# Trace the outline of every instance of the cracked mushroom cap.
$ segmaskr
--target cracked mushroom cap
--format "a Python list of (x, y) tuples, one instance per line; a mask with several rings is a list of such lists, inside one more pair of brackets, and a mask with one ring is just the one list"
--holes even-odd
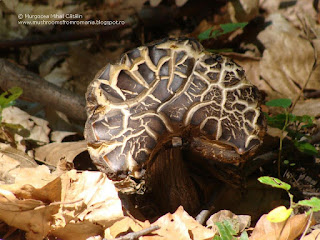
[(253, 154), (262, 141), (265, 131), (265, 121), (259, 107), (260, 95), (258, 89), (246, 80), (244, 70), (230, 59), (217, 54), (206, 52), (200, 43), (191, 39), (165, 39), (147, 46), (142, 46), (125, 53), (117, 64), (107, 64), (96, 76), (89, 86), (86, 96), (88, 117), (85, 128), (85, 137), (88, 143), (88, 149), (93, 161), (100, 171), (105, 172), (112, 180), (122, 180), (128, 178), (140, 179), (144, 177), (146, 165), (165, 145), (171, 145), (173, 139), (181, 139), (184, 146), (213, 161), (237, 164)]

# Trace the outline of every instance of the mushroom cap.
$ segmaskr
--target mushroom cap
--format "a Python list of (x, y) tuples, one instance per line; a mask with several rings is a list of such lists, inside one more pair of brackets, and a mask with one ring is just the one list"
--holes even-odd
[(88, 143), (88, 149), (92, 159), (96, 166), (114, 180), (122, 180), (130, 178), (143, 179), (145, 172), (145, 167), (164, 146), (170, 147), (173, 139), (181, 138), (182, 145), (213, 161), (228, 162), (237, 164), (253, 154), (262, 141), (265, 131), (265, 120), (260, 109), (260, 94), (257, 88), (247, 81), (244, 70), (227, 57), (205, 51), (200, 43), (193, 39), (181, 38), (179, 39), (166, 39), (149, 45), (136, 48), (123, 54), (119, 62), (115, 64), (107, 64), (96, 76), (89, 86), (86, 94), (88, 118), (85, 127), (85, 137)]

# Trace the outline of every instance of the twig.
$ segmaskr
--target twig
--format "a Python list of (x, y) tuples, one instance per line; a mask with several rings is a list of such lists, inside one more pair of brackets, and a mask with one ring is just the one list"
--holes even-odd
[(215, 208), (214, 204), (217, 198), (217, 194), (215, 191), (210, 197), (209, 201), (208, 201), (200, 212), (195, 218), (197, 222), (203, 225), (204, 225), (205, 221), (209, 218), (209, 215), (213, 212)]
[[(148, 228), (140, 230), (140, 231), (129, 233), (123, 236), (113, 239), (114, 240), (132, 240), (137, 239), (142, 236), (149, 234), (154, 231), (159, 229), (161, 228), (157, 225), (153, 225), (155, 226), (152, 226)], [(106, 240), (105, 238), (102, 240)]]
[(85, 105), (85, 101), (84, 96), (80, 96), (46, 81), (35, 73), (26, 70), (15, 64), (8, 61), (4, 59), (0, 59), (0, 86), (3, 90), (7, 90), (14, 86), (18, 86), (23, 89), (23, 93), (22, 98), (28, 100), (41, 103), (42, 104), (55, 109), (64, 113), (68, 116), (73, 119), (80, 120), (86, 120)]
[(244, 168), (244, 176), (248, 176), (252, 174), (254, 172), (260, 167), (265, 164), (270, 162), (277, 158), (278, 154), (278, 150), (274, 151), (270, 151), (263, 154), (257, 156), (251, 161), (246, 164)]
[(278, 158), (277, 165), (278, 177), (280, 180), (281, 176), (281, 159), (283, 147), (283, 141), (285, 137), (285, 130), (287, 129), (289, 121), (289, 113), (287, 109), (285, 109), (285, 117), (286, 117), (284, 126), (283, 127), (281, 130), (281, 135), (279, 141), (279, 147)]
[(320, 193), (318, 192), (310, 192), (302, 191), (302, 194), (308, 196), (312, 196), (312, 197), (316, 196), (320, 196)]
[(319, 98), (320, 96), (320, 90), (314, 90), (316, 91), (309, 92), (305, 92), (304, 95), (305, 98)]
[(95, 38), (99, 34), (104, 34), (108, 33), (110, 34), (115, 31), (126, 28), (132, 25), (126, 22), (126, 24), (122, 25), (106, 26), (102, 26), (86, 28), (78, 30), (59, 32), (61, 33), (46, 35), (35, 35), (21, 39), (5, 40), (0, 41), (0, 49), (15, 48), (25, 47), (30, 46), (42, 44), (55, 43), (60, 42), (80, 40), (90, 38)]
[(199, 223), (203, 225), (208, 218), (211, 212), (210, 210), (206, 209), (202, 210), (201, 211), (196, 217), (195, 220)]

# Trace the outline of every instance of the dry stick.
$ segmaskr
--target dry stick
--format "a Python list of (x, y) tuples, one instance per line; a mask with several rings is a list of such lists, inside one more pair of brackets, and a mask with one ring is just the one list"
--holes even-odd
[(195, 219), (199, 224), (204, 225), (206, 221), (209, 217), (212, 212), (213, 212), (215, 208), (213, 202), (214, 204), (215, 197), (213, 197), (211, 201), (208, 202), (210, 203), (207, 203), (205, 208), (202, 210), (200, 212), (195, 218)]
[(51, 35), (36, 35), (28, 37), (22, 39), (4, 40), (0, 41), (0, 49), (15, 48), (30, 46), (41, 44), (55, 43), (60, 42), (80, 40), (95, 37), (99, 34), (110, 33), (131, 26), (131, 21), (127, 20), (126, 24), (122, 25), (104, 26), (93, 27), (80, 29), (81, 30), (66, 31)]
[(244, 176), (248, 177), (250, 175), (254, 172), (261, 166), (272, 161), (273, 160), (278, 156), (278, 150), (273, 150), (275, 151), (270, 151), (257, 156), (251, 161), (250, 160), (250, 164), (245, 164), (244, 171)]
[(308, 92), (304, 93), (304, 97), (309, 98), (319, 98), (320, 96), (320, 90), (316, 90), (312, 92)]
[(10, 62), (4, 59), (0, 59), (0, 86), (3, 90), (7, 90), (13, 87), (18, 86), (23, 89), (23, 93), (22, 98), (28, 100), (41, 103), (47, 106), (55, 109), (62, 112), (72, 119), (82, 120), (86, 120), (85, 105), (85, 101), (84, 96), (80, 96), (46, 81), (35, 73), (26, 70), (22, 68), (16, 64)]
[[(137, 239), (142, 236), (149, 234), (154, 231), (159, 229), (161, 228), (157, 225), (153, 225), (155, 226), (152, 226), (148, 228), (140, 230), (140, 231), (129, 233), (123, 236), (113, 239), (114, 240), (132, 240)], [(106, 240), (105, 238), (102, 240)]]
[(138, 23), (150, 28), (168, 26), (175, 26), (176, 18), (181, 18), (184, 16), (196, 14), (200, 12), (209, 16), (211, 7), (217, 7), (217, 3), (213, 1), (198, 0), (179, 8), (174, 7), (170, 8), (161, 5), (157, 7), (144, 6), (140, 11), (132, 15), (124, 20), (125, 24), (124, 25), (100, 26), (93, 26), (82, 28), (77, 30), (60, 32), (60, 33), (43, 36), (44, 35), (35, 35), (22, 39), (4, 40), (0, 42), (0, 49), (15, 48), (23, 47), (41, 44), (55, 43), (59, 42), (79, 40), (89, 38), (93, 38), (100, 34), (108, 34), (126, 28), (134, 28)]

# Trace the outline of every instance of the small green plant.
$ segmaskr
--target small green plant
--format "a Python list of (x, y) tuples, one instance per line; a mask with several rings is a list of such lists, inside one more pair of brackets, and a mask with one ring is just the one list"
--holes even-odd
[(290, 99), (275, 99), (270, 101), (266, 102), (266, 105), (272, 107), (279, 107), (283, 109), (284, 113), (278, 114), (274, 116), (270, 116), (266, 114), (265, 115), (269, 126), (281, 129), (281, 132), (279, 144), (278, 167), (278, 175), (280, 178), (280, 170), (281, 158), (283, 147), (283, 141), (286, 136), (290, 138), (294, 144), (297, 149), (301, 152), (312, 155), (317, 155), (318, 153), (317, 149), (311, 144), (306, 141), (307, 137), (303, 132), (306, 129), (313, 126), (313, 122), (314, 118), (307, 115), (301, 116), (297, 116), (289, 112), (289, 108), (292, 103)]
[(0, 124), (2, 120), (2, 113), (3, 109), (13, 105), (15, 104), (15, 100), (18, 99), (23, 92), (23, 90), (19, 87), (12, 87), (7, 91), (3, 92), (0, 96)]
[(205, 40), (219, 37), (219, 36), (227, 34), (241, 28), (241, 29), (245, 27), (248, 23), (247, 22), (243, 22), (241, 23), (234, 23), (220, 24), (218, 29), (215, 29), (214, 31), (214, 27), (212, 27), (203, 32), (198, 35), (198, 39), (201, 41)]
[(272, 222), (281, 222), (287, 220), (290, 216), (295, 208), (301, 207), (302, 206), (310, 208), (307, 212), (308, 215), (320, 211), (320, 199), (315, 197), (310, 198), (312, 199), (306, 200), (302, 200), (296, 203), (293, 200), (293, 195), (289, 192), (291, 188), (291, 185), (284, 182), (276, 178), (267, 176), (264, 176), (257, 179), (262, 183), (273, 187), (278, 188), (285, 190), (288, 194), (290, 201), (290, 205), (288, 209), (284, 206), (281, 206), (276, 208), (269, 212), (268, 216), (267, 214), (267, 219)]
[[(232, 240), (239, 239), (235, 236), (239, 234), (239, 231), (230, 220), (223, 220), (225, 221), (215, 223), (215, 224), (217, 227), (219, 233), (219, 237), (217, 234), (213, 239), (214, 240)], [(248, 235), (246, 231), (243, 231), (240, 236), (239, 240), (249, 240)]]

